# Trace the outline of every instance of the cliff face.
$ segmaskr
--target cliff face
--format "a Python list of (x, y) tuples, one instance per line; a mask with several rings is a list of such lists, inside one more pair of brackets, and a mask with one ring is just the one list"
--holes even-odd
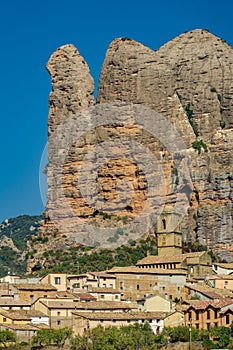
[[(184, 146), (182, 151), (190, 160), (190, 172), (192, 183), (186, 196), (190, 196), (188, 210), (182, 221), (183, 235), (184, 240), (195, 240), (197, 236), (201, 242), (231, 260), (233, 248), (232, 233), (232, 188), (233, 184), (232, 169), (233, 123), (232, 119), (233, 111), (233, 50), (227, 43), (205, 30), (195, 30), (182, 34), (155, 51), (129, 39), (116, 39), (110, 45), (103, 64), (100, 77), (97, 104), (130, 102), (147, 107), (165, 117), (178, 132)], [(83, 197), (77, 182), (81, 166), (85, 170), (85, 155), (98, 144), (122, 138), (130, 138), (144, 145), (157, 157), (159, 165), (154, 175), (158, 176), (161, 168), (165, 179), (165, 193), (158, 195), (165, 196), (164, 202), (174, 205), (179, 199), (180, 187), (185, 185), (182, 170), (182, 163), (177, 169), (172, 152), (172, 143), (166, 130), (162, 130), (162, 137), (167, 138), (168, 147), (148, 132), (137, 126), (126, 127), (122, 124), (113, 123), (93, 128), (95, 121), (94, 116), (89, 121), (91, 129), (85, 135), (74, 142), (65, 158), (62, 184), (65, 197), (76, 216), (93, 225), (104, 227), (121, 227), (137, 217), (142, 211), (148, 196), (148, 184), (144, 173), (130, 159), (125, 159), (125, 155), (110, 160), (99, 169), (95, 168), (98, 173), (97, 179), (92, 178), (90, 174), (85, 175), (90, 181), (94, 179), (98, 184), (98, 193), (105, 203), (116, 199), (117, 182), (126, 180), (130, 182), (134, 194), (130, 202), (112, 215), (107, 214), (90, 206)], [(48, 125), (50, 135), (60, 125), (80, 111), (94, 104), (93, 94), (93, 82), (87, 65), (84, 60), (72, 45), (65, 45), (57, 50), (50, 58), (47, 67), (52, 79), (52, 90), (49, 101), (50, 107)], [(62, 152), (64, 146), (59, 139), (59, 145), (50, 144), (49, 153), (47, 218), (45, 223), (41, 228), (41, 234), (53, 232), (54, 228), (49, 213), (53, 212), (58, 204), (54, 195), (54, 190), (61, 185), (54, 178), (54, 164), (51, 160), (56, 148)], [(77, 230), (70, 223), (69, 214), (59, 201), (60, 210), (59, 218), (66, 230), (65, 234), (71, 237), (84, 234), (82, 226)], [(84, 122), (80, 113), (75, 127), (82, 128)], [(118, 234), (119, 244), (122, 236)], [(153, 175), (153, 168), (148, 172)]]
[[(111, 101), (129, 101), (148, 105), (153, 109), (166, 116), (175, 126), (185, 141), (188, 149), (197, 135), (197, 140), (202, 140), (207, 146), (209, 152), (191, 152), (193, 191), (191, 204), (187, 216), (183, 221), (184, 239), (188, 238), (196, 233), (201, 242), (216, 250), (232, 249), (232, 152), (233, 140), (232, 125), (233, 105), (232, 101), (233, 95), (233, 52), (231, 47), (221, 39), (204, 30), (195, 30), (181, 35), (166, 44), (155, 52), (139, 44), (129, 40), (117, 39), (109, 47), (102, 69), (99, 86), (98, 102)], [(187, 128), (187, 117), (176, 112), (182, 108), (189, 114), (193, 128)], [(181, 105), (174, 109), (170, 105), (175, 93), (178, 97)]]

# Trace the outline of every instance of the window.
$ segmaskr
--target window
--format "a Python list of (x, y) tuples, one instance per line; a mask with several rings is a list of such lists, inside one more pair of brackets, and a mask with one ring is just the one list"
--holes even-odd
[(101, 294), (100, 298), (103, 299), (105, 298), (104, 294)]
[(226, 323), (227, 325), (230, 324), (230, 318), (228, 313), (226, 316)]
[(140, 285), (138, 283), (136, 287), (138, 291), (139, 289), (140, 291)]
[(207, 330), (210, 330), (210, 323), (207, 323)]
[(163, 229), (166, 230), (166, 220), (164, 219), (162, 219)]
[(188, 315), (189, 322), (190, 321), (192, 320), (192, 312), (189, 312)]
[(196, 311), (196, 319), (198, 322), (199, 318), (199, 313), (200, 312)]
[(59, 277), (54, 277), (54, 281), (55, 285), (60, 285), (61, 283), (61, 278)]
[(120, 289), (123, 290), (123, 282), (121, 280), (120, 285)]
[(218, 327), (218, 322), (215, 322), (214, 325), (216, 327)]
[(3, 317), (3, 322), (6, 322), (7, 321), (6, 317)]
[(119, 296), (117, 295), (115, 295), (115, 299), (119, 299)]
[(60, 316), (60, 311), (58, 311), (57, 314), (57, 316)]
[(196, 329), (199, 329), (199, 323), (196, 324)]
[(214, 310), (214, 315), (215, 319), (218, 318), (218, 311), (216, 310)]
[(57, 323), (57, 325), (60, 325), (60, 320), (58, 320)]
[(210, 317), (210, 310), (207, 310), (207, 318), (209, 321)]

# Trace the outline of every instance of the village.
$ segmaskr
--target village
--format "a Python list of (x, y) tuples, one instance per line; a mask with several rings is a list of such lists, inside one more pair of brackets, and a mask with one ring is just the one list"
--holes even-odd
[(31, 277), (8, 274), (0, 279), (0, 329), (15, 333), (17, 341), (29, 341), (41, 329), (59, 329), (67, 327), (71, 329), (73, 333), (82, 335), (99, 325), (106, 327), (148, 323), (155, 334), (160, 334), (165, 327), (185, 326), (208, 330), (214, 326), (230, 327), (233, 320), (233, 264), (227, 263), (212, 263), (210, 255), (205, 251), (198, 252), (182, 253), (182, 231), (176, 215), (167, 208), (161, 215), (158, 221), (157, 236), (158, 256), (149, 255), (138, 262), (135, 266), (115, 267), (109, 270), (90, 272), (79, 274), (55, 273), (49, 273), (43, 277)]

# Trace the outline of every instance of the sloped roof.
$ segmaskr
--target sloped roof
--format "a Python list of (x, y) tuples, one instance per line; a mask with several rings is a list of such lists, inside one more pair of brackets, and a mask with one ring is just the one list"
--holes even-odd
[(5, 317), (9, 318), (13, 320), (25, 320), (30, 321), (30, 317), (23, 312), (16, 310), (18, 311), (14, 310), (8, 310), (0, 309), (0, 314)]
[(213, 288), (203, 283), (197, 283), (199, 284), (192, 285), (186, 284), (185, 287), (201, 293), (213, 299), (225, 297), (233, 297), (233, 293), (229, 290), (225, 289)]
[(30, 283), (32, 284), (24, 283), (20, 284), (13, 284), (13, 286), (19, 290), (23, 290), (42, 291), (57, 291), (57, 289), (53, 286), (49, 284), (36, 284)]
[(8, 298), (7, 300), (4, 298), (0, 298), (0, 307), (3, 306), (29, 306), (32, 304), (29, 302), (27, 302), (23, 300), (19, 299), (16, 300), (14, 299), (9, 300)]
[(163, 319), (172, 313), (162, 312), (130, 312), (126, 313), (118, 312), (83, 312), (77, 311), (79, 312), (73, 312), (73, 315), (83, 317), (90, 320), (136, 320), (145, 319), (143, 320), (152, 319)]
[(180, 263), (186, 259), (187, 258), (195, 258), (200, 257), (206, 253), (205, 251), (200, 251), (202, 252), (192, 252), (184, 254), (166, 255), (161, 256), (159, 255), (156, 256), (150, 255), (146, 257), (139, 261), (138, 262), (136, 265), (138, 266), (142, 265), (170, 263)]
[(195, 300), (189, 300), (185, 302), (189, 304), (188, 310), (191, 307), (197, 310), (201, 310), (205, 309), (210, 306), (212, 306), (215, 308), (221, 309), (222, 307), (233, 304), (233, 299), (231, 298), (219, 298), (221, 299), (207, 300), (203, 301)]
[(149, 274), (162, 275), (166, 274), (173, 275), (186, 275), (187, 273), (187, 271), (183, 269), (170, 269), (156, 268), (144, 269), (137, 266), (128, 266), (124, 267), (114, 267), (109, 271), (112, 273), (126, 273), (145, 274)]
[(86, 302), (76, 302), (50, 301), (49, 299), (45, 301), (39, 301), (44, 305), (49, 308), (56, 309), (73, 309), (94, 310), (103, 310), (124, 309), (132, 309), (137, 308), (137, 303), (135, 302), (126, 303), (126, 302), (105, 301), (91, 301), (84, 303)]

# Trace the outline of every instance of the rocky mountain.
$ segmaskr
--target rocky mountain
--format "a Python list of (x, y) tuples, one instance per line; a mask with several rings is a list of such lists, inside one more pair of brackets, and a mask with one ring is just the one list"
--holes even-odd
[[(93, 80), (86, 62), (73, 45), (62, 46), (52, 54), (47, 65), (52, 81), (52, 91), (49, 98), (50, 107), (48, 125), (50, 140), (48, 153), (49, 157), (48, 172), (48, 202), (45, 215), (46, 219), (40, 230), (41, 236), (49, 236), (51, 240), (54, 232), (77, 241), (91, 245), (120, 245), (133, 235), (137, 238), (147, 233), (153, 235), (156, 231), (156, 213), (160, 211), (161, 203), (174, 206), (174, 210), (185, 207), (182, 217), (183, 240), (187, 242), (196, 240), (212, 249), (225, 259), (233, 261), (232, 218), (232, 188), (233, 184), (232, 169), (233, 124), (232, 120), (233, 110), (233, 50), (226, 42), (205, 30), (198, 29), (180, 35), (154, 51), (143, 45), (127, 38), (116, 39), (109, 46), (101, 71), (96, 105), (93, 96)], [(124, 182), (130, 182), (127, 192), (133, 191), (127, 202), (119, 196)], [(98, 155), (105, 152), (111, 156), (98, 168)], [(143, 212), (143, 227), (138, 222), (135, 230), (129, 230), (132, 225)], [(123, 233), (110, 236), (109, 227), (122, 229)], [(83, 190), (83, 183), (91, 184), (95, 182), (97, 187)], [(152, 209), (147, 216), (144, 209), (149, 199)], [(112, 158), (111, 143), (120, 151)], [(101, 125), (97, 123), (103, 111), (106, 119)], [(138, 125), (128, 122), (135, 119), (140, 113), (140, 119)], [(156, 158), (157, 166), (153, 168), (150, 156)], [(40, 257), (39, 253), (30, 264), (29, 270)], [(106, 210), (108, 203), (113, 203), (112, 211)], [(93, 153), (91, 170), (88, 154)], [(146, 166), (142, 167), (143, 161), (139, 162), (143, 157), (147, 159)], [(92, 228), (92, 232), (86, 232), (87, 222)], [(139, 142), (143, 147), (135, 151)], [(133, 142), (130, 150), (128, 139)], [(154, 131), (155, 124), (157, 128), (157, 136)], [(82, 196), (85, 191), (89, 196)], [(160, 183), (161, 173), (164, 177)], [(59, 162), (63, 158), (62, 167)], [(145, 226), (147, 232), (142, 232)], [(81, 112), (89, 108), (88, 112)]]

